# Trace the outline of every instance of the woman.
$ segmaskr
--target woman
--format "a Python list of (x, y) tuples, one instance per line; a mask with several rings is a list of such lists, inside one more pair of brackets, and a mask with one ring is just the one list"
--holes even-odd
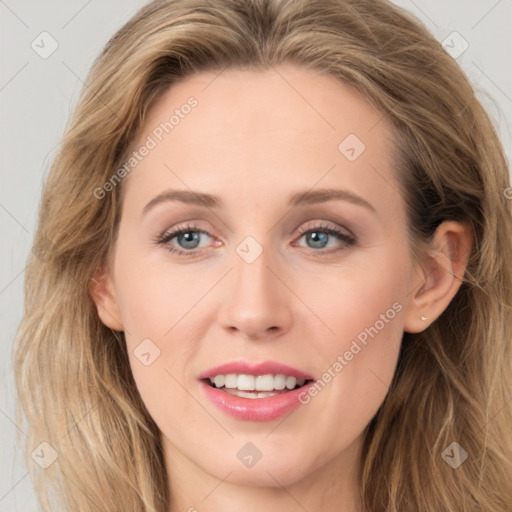
[(51, 489), (68, 510), (176, 511), (180, 510), (437, 511), (508, 511), (512, 502), (512, 456), (510, 391), (512, 274), (511, 207), (507, 198), (508, 170), (497, 134), (462, 71), (418, 21), (388, 2), (348, 0), (294, 1), (174, 0), (149, 3), (112, 38), (94, 64), (45, 186), (34, 249), (26, 273), (26, 307), (15, 345), (16, 386), (31, 430), (26, 456), (47, 462), (29, 465), (42, 505), (50, 510)]

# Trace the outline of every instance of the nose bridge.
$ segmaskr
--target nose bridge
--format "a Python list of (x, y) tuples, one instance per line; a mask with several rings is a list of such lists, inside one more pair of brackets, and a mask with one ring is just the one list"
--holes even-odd
[(269, 276), (273, 274), (269, 270), (271, 256), (269, 247), (264, 248), (254, 237), (248, 235), (236, 248), (235, 269), (235, 293), (239, 296), (255, 296), (256, 293), (263, 296), (270, 295), (268, 287), (273, 288), (275, 284), (270, 283)]
[(224, 327), (244, 333), (248, 336), (253, 337), (265, 336), (270, 332), (287, 330), (291, 319), (289, 308), (289, 299), (285, 285), (276, 276), (279, 267), (272, 255), (272, 250), (269, 246), (265, 247), (252, 236), (248, 236), (237, 246), (233, 261), (232, 284), (229, 297), (222, 307), (220, 319)]

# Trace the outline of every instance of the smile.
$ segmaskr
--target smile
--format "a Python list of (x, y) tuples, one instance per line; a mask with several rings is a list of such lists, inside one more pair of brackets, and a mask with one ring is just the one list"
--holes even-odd
[(200, 382), (207, 397), (219, 410), (228, 415), (244, 421), (267, 421), (274, 420), (289, 413), (301, 404), (298, 398), (300, 393), (304, 392), (314, 381), (312, 376), (296, 369), (279, 363), (269, 362), (255, 364), (241, 361), (230, 363), (214, 368), (204, 373), (199, 376)]
[(215, 388), (235, 396), (252, 399), (265, 398), (282, 394), (294, 389), (302, 387), (305, 383), (307, 379), (297, 379), (296, 377), (279, 374), (274, 375), (270, 374), (256, 376), (244, 374), (233, 374), (221, 374), (209, 378), (210, 385)]

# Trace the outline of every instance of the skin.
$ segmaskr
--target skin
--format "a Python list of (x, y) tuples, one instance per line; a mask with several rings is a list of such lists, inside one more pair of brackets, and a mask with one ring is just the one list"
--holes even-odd
[[(119, 233), (109, 264), (97, 275), (92, 294), (104, 324), (125, 333), (132, 371), (143, 402), (161, 430), (172, 501), (170, 511), (294, 511), (298, 509), (353, 512), (361, 510), (356, 477), (365, 428), (382, 404), (395, 371), (402, 334), (424, 330), (442, 313), (458, 290), (472, 241), (468, 229), (452, 221), (439, 226), (429, 255), (418, 261), (412, 259), (403, 198), (398, 191), (391, 152), (391, 130), (385, 119), (351, 88), (314, 71), (288, 65), (263, 71), (239, 70), (198, 74), (170, 88), (150, 112), (133, 148), (139, 148), (155, 128), (193, 95), (199, 104), (136, 166), (122, 184), (124, 197)], [(197, 375), (210, 368), (234, 360), (283, 362), (320, 378), (363, 330), (375, 324), (397, 302), (402, 308), (316, 396), (282, 420), (249, 423), (226, 415), (209, 402), (199, 385)], [(144, 205), (168, 188), (217, 194), (224, 204), (218, 210), (171, 201), (160, 203), (142, 216)], [(373, 210), (343, 199), (289, 208), (286, 201), (294, 192), (341, 187), (371, 203)], [(169, 253), (168, 246), (192, 251), (182, 237), (161, 245), (154, 244), (155, 237), (189, 223), (203, 231), (195, 258)], [(311, 236), (299, 234), (299, 228), (311, 229), (320, 223), (355, 235), (353, 246), (329, 235), (325, 255)], [(365, 151), (351, 163), (337, 147), (351, 133), (366, 145)], [(254, 238), (264, 251), (249, 264), (235, 250), (248, 235)], [(133, 353), (147, 337), (160, 349), (160, 355), (147, 367)], [(248, 469), (237, 457), (238, 451), (249, 441), (263, 454), (257, 464)]]

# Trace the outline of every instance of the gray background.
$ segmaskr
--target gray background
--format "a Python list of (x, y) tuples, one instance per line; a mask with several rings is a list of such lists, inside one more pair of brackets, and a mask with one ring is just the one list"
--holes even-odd
[[(58, 143), (92, 61), (113, 33), (121, 27), (147, 0), (104, 1), (94, 0), (0, 0), (1, 43), (0, 48), (0, 128), (1, 132), (0, 223), (1, 230), (0, 261), (0, 455), (0, 511), (33, 511), (38, 510), (26, 467), (16, 444), (16, 431), (23, 439), (25, 435), (15, 423), (15, 393), (11, 360), (12, 341), (22, 313), (23, 295), (22, 287), (26, 260), (33, 237), (42, 182), (50, 166)], [(512, 0), (395, 0), (397, 4), (409, 10), (422, 20), (439, 41), (444, 41), (455, 50), (462, 49), (465, 40), (469, 46), (457, 59), (477, 89), (479, 97), (493, 119), (503, 142), (509, 163), (512, 149), (512, 75), (510, 71)], [(30, 45), (45, 30), (59, 43), (53, 54), (44, 59)], [(451, 35), (454, 30), (464, 39)], [(49, 48), (50, 40), (46, 39), (45, 49)]]

